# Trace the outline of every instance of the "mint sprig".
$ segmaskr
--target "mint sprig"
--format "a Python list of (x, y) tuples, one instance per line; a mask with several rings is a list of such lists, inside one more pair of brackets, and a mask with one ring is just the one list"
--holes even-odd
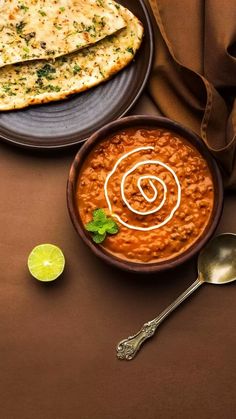
[(98, 209), (93, 212), (93, 220), (86, 224), (85, 226), (86, 230), (92, 234), (92, 238), (95, 243), (99, 244), (103, 242), (107, 236), (108, 234), (113, 235), (117, 234), (119, 232), (119, 228), (116, 222), (110, 217), (108, 217), (103, 209)]

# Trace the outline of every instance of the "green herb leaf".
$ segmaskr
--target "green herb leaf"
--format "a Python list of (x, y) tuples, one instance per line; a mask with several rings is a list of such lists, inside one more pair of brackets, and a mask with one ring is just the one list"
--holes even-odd
[(98, 233), (101, 235), (105, 234), (107, 230), (106, 224), (105, 223), (102, 227), (98, 228)]
[(106, 233), (105, 233), (101, 235), (97, 233), (98, 234), (94, 234), (93, 236), (93, 240), (96, 244), (100, 244), (104, 241), (106, 237)]
[(17, 34), (22, 34), (22, 32), (26, 24), (27, 23), (25, 23), (22, 21), (16, 24), (16, 30)]
[(53, 79), (52, 78), (51, 74), (56, 73), (56, 69), (52, 66), (49, 64), (45, 64), (43, 67), (38, 70), (37, 69), (37, 74), (38, 78), (40, 78), (44, 77), (48, 79), (49, 80)]
[(107, 229), (107, 233), (113, 235), (118, 233), (119, 232), (119, 228), (117, 224), (115, 222), (115, 225), (111, 228)]
[(105, 211), (102, 209), (98, 209), (93, 212), (93, 218), (95, 222), (106, 222), (107, 218)]
[(27, 7), (23, 4), (21, 4), (17, 7), (20, 7), (18, 8), (25, 11), (23, 12), (27, 12), (29, 9), (29, 7)]
[(117, 224), (112, 218), (108, 217), (103, 209), (98, 209), (93, 212), (93, 220), (86, 224), (85, 226), (86, 230), (92, 233), (92, 237), (94, 242), (98, 244), (102, 243), (105, 239), (107, 235), (108, 234), (109, 234), (113, 235), (118, 233), (119, 232), (119, 228)]
[(62, 26), (61, 25), (57, 25), (55, 22), (54, 25), (57, 30), (61, 30), (62, 28)]
[(111, 228), (116, 225), (116, 222), (111, 218), (107, 218), (106, 223), (107, 229)]
[(52, 92), (60, 92), (61, 90), (62, 89), (58, 86), (54, 86), (50, 84), (45, 86), (44, 85), (44, 89), (49, 91)]
[(132, 47), (129, 47), (125, 50), (128, 50), (126, 51), (132, 54), (134, 54), (134, 51)]
[(38, 13), (42, 14), (41, 15), (41, 16), (45, 17), (43, 16), (47, 16), (47, 15), (44, 11), (40, 9), (39, 11), (38, 9)]
[(96, 232), (98, 231), (98, 227), (96, 223), (93, 221), (92, 221), (86, 224), (86, 230), (90, 232)]
[(76, 64), (73, 68), (73, 71), (74, 75), (75, 75), (81, 71), (81, 67), (80, 66)]

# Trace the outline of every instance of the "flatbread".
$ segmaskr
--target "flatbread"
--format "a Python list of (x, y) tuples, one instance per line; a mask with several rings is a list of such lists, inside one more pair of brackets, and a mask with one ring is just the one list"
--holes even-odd
[(128, 26), (117, 34), (106, 38), (93, 46), (67, 56), (61, 57), (52, 62), (44, 61), (32, 61), (28, 63), (17, 64), (3, 67), (0, 71), (0, 110), (9, 110), (22, 108), (31, 105), (44, 103), (64, 99), (74, 93), (79, 93), (103, 82), (122, 69), (131, 62), (141, 44), (143, 35), (143, 27), (140, 21), (128, 10), (120, 6), (120, 12)]
[(10, 0), (0, 0), (0, 67), (5, 65), (37, 59), (46, 59), (55, 58), (64, 55), (91, 45), (125, 27), (125, 22), (119, 12), (119, 5), (111, 0)]

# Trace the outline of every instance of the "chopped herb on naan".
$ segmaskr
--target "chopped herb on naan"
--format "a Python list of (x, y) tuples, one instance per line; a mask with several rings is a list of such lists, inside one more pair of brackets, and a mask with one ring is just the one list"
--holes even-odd
[(5, 65), (37, 59), (50, 59), (58, 57), (89, 46), (125, 27), (125, 22), (120, 13), (118, 4), (110, 0), (4, 0), (0, 0), (0, 67)]
[(21, 108), (35, 104), (39, 104), (64, 99), (74, 93), (78, 93), (86, 90), (103, 82), (122, 69), (131, 62), (141, 44), (143, 35), (143, 27), (139, 20), (128, 10), (120, 6), (120, 12), (126, 22), (127, 28), (121, 30), (118, 34), (107, 37), (93, 46), (69, 55), (58, 58), (54, 61), (31, 61), (31, 62), (6, 66), (0, 69), (0, 110), (9, 110)]

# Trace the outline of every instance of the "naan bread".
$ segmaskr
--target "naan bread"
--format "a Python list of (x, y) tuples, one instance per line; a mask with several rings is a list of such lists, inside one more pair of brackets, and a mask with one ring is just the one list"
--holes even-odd
[(119, 12), (119, 5), (110, 0), (18, 0), (0, 0), (0, 67), (10, 64), (36, 59), (46, 59), (55, 58), (83, 48), (95, 43), (107, 36), (125, 27), (125, 23)]
[(93, 46), (67, 56), (61, 57), (52, 62), (44, 61), (35, 61), (3, 67), (0, 71), (0, 110), (10, 110), (24, 107), (35, 104), (39, 104), (64, 99), (74, 93), (79, 93), (103, 82), (122, 69), (132, 60), (142, 41), (143, 31), (142, 23), (128, 10), (120, 6), (120, 12), (128, 26), (117, 34), (106, 38)]

